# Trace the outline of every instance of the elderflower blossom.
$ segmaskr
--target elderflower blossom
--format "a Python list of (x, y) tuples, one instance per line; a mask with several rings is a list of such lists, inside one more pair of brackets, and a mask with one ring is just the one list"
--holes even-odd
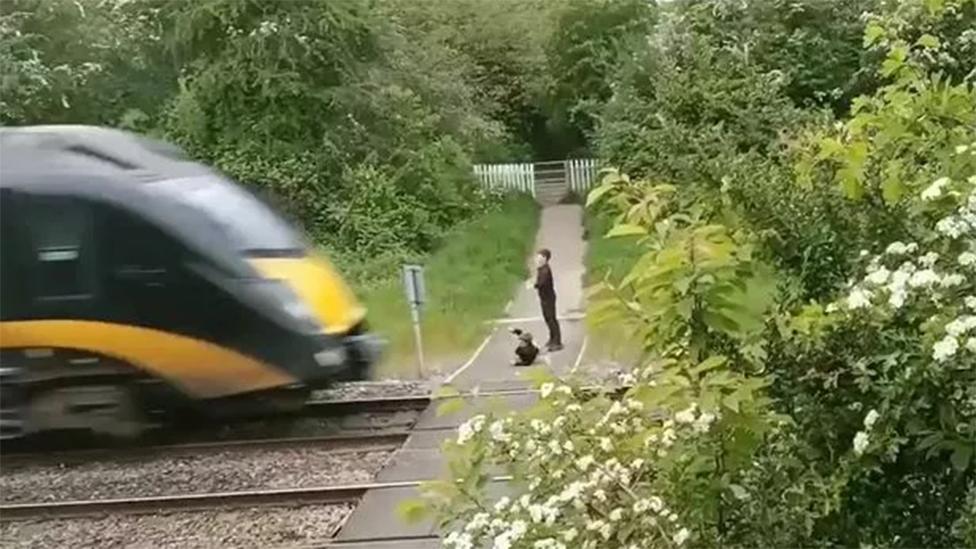
[(694, 422), (696, 418), (695, 413), (696, 408), (696, 404), (692, 403), (689, 407), (675, 414), (674, 419), (677, 423), (684, 424), (690, 424)]
[(917, 244), (913, 243), (906, 244), (897, 241), (892, 243), (886, 248), (885, 253), (889, 255), (905, 255), (910, 253), (914, 253), (917, 249)]
[(976, 254), (967, 251), (962, 253), (958, 256), (957, 261), (960, 265), (965, 267), (970, 266), (976, 264)]
[(939, 253), (934, 252), (927, 253), (919, 259), (919, 263), (927, 267), (931, 268), (935, 264), (939, 257)]
[(964, 276), (957, 273), (953, 273), (943, 277), (939, 285), (944, 288), (951, 288), (959, 286), (965, 283), (966, 279)]
[(964, 299), (964, 303), (968, 309), (976, 311), (976, 296), (967, 296)]
[(901, 308), (904, 304), (907, 297), (907, 293), (903, 290), (891, 292), (888, 302), (890, 306), (896, 309)]
[(976, 353), (976, 337), (971, 337), (967, 339), (966, 345), (966, 349), (972, 353)]
[(915, 272), (908, 281), (909, 287), (927, 287), (940, 282), (940, 277), (931, 269), (926, 269)]
[(866, 282), (878, 286), (885, 284), (892, 273), (883, 266), (881, 266), (869, 274), (865, 279)]
[(704, 433), (709, 430), (711, 425), (717, 417), (713, 413), (704, 412), (698, 417), (693, 426), (695, 432), (700, 433)]
[(879, 417), (878, 411), (871, 409), (865, 417), (863, 422), (866, 430), (871, 430)]
[(976, 328), (976, 316), (970, 315), (966, 315), (958, 318), (945, 326), (945, 330), (948, 335), (955, 337), (961, 336), (967, 332)]
[(957, 339), (951, 335), (947, 335), (933, 346), (933, 352), (932, 356), (935, 361), (939, 362), (943, 362), (955, 355), (959, 347)]
[(505, 433), (504, 424), (502, 421), (495, 421), (489, 426), (489, 431), (493, 440), (500, 442), (509, 442), (511, 439), (511, 434), (506, 432)]
[(859, 430), (856, 434), (853, 440), (853, 446), (855, 453), (859, 456), (863, 454), (870, 442), (869, 437), (867, 433)]
[(968, 224), (957, 217), (951, 216), (939, 221), (936, 225), (936, 230), (940, 233), (950, 238), (957, 238), (967, 232)]
[(865, 290), (859, 288), (855, 288), (850, 293), (847, 299), (847, 307), (853, 310), (870, 307), (872, 294)]
[(689, 530), (686, 528), (682, 528), (672, 538), (673, 542), (677, 545), (683, 545), (685, 541), (689, 538), (690, 534)]
[(949, 184), (950, 182), (949, 178), (945, 177), (941, 177), (936, 180), (928, 187), (922, 191), (921, 196), (922, 200), (929, 201), (939, 198), (943, 193), (943, 188)]
[(473, 545), (472, 536), (468, 533), (451, 532), (444, 540), (444, 547), (452, 547), (456, 549), (472, 549)]
[(555, 388), (555, 384), (551, 382), (545, 382), (540, 388), (540, 394), (541, 398), (545, 399), (549, 397), (552, 393)]
[(462, 445), (467, 443), (474, 435), (481, 431), (485, 421), (485, 416), (481, 415), (477, 415), (462, 424), (458, 427), (458, 432), (457, 443)]

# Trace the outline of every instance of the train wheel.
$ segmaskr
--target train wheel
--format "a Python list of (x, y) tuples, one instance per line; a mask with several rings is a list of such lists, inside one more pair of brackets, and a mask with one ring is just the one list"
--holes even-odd
[(52, 388), (38, 392), (32, 395), (27, 406), (25, 421), (29, 431), (62, 430), (88, 430), (97, 435), (104, 435), (116, 438), (136, 438), (148, 427), (133, 392), (124, 384), (112, 384), (96, 385), (92, 384)]

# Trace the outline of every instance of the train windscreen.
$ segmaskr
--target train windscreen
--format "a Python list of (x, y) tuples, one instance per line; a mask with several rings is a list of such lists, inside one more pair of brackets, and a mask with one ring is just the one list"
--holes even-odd
[(250, 255), (274, 255), (304, 253), (305, 246), (299, 233), (286, 221), (266, 204), (243, 188), (214, 176), (199, 176), (159, 181), (149, 184), (154, 189), (174, 199), (179, 200), (210, 215), (235, 243), (241, 252)]

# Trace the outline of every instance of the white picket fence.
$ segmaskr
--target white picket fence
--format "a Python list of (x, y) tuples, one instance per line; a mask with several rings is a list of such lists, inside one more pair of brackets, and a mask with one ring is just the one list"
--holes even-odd
[(476, 177), (485, 188), (493, 190), (524, 192), (535, 196), (535, 172), (533, 163), (517, 163), (515, 164), (490, 164), (486, 165), (480, 164), (474, 166), (474, 172)]
[(563, 172), (562, 182), (566, 185), (567, 190), (582, 195), (598, 183), (599, 169), (597, 161), (593, 159), (572, 159), (559, 162), (492, 164), (480, 164), (474, 166), (475, 178), (487, 189), (494, 190), (523, 192), (536, 196), (537, 175), (548, 184), (553, 181), (553, 174), (559, 182), (559, 169)]
[(572, 159), (565, 162), (567, 184), (570, 190), (581, 196), (585, 195), (589, 190), (598, 183), (599, 173), (599, 168), (595, 159)]

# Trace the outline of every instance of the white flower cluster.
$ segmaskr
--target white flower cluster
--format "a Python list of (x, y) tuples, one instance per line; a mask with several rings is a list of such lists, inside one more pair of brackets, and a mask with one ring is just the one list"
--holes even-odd
[(876, 410), (872, 409), (868, 413), (863, 420), (864, 430), (857, 432), (853, 440), (853, 444), (854, 452), (859, 456), (863, 455), (870, 442), (869, 434), (880, 416)]
[(486, 419), (484, 415), (479, 414), (479, 415), (474, 416), (467, 421), (461, 424), (458, 428), (458, 433), (457, 440), (458, 444), (464, 444), (473, 438), (475, 434), (479, 433), (482, 429)]
[(273, 21), (262, 21), (257, 28), (256, 28), (249, 33), (249, 37), (253, 37), (259, 34), (262, 36), (269, 36), (267, 35), (278, 33), (280, 29), (277, 23)]
[[(556, 414), (555, 418), (543, 420), (537, 417), (518, 423), (510, 417), (499, 419), (478, 415), (463, 423), (458, 430), (457, 444), (468, 444), (477, 439), (486, 443), (493, 460), (517, 463), (525, 475), (528, 491), (516, 498), (502, 498), (493, 505), (463, 520), (464, 525), (446, 535), (444, 546), (456, 549), (525, 547), (543, 549), (600, 548), (619, 534), (625, 526), (631, 533), (635, 523), (649, 539), (635, 538), (637, 548), (650, 539), (658, 539), (673, 546), (683, 545), (693, 534), (681, 524), (679, 514), (666, 504), (661, 494), (655, 494), (646, 480), (654, 456), (664, 456), (677, 441), (707, 432), (716, 420), (715, 414), (701, 411), (693, 404), (663, 421), (649, 411), (641, 401), (626, 397), (620, 400), (596, 399), (585, 403), (574, 398), (574, 389), (563, 383), (545, 383), (540, 388), (541, 405)], [(621, 442), (640, 433), (649, 433), (642, 448), (625, 447)], [(582, 417), (593, 418), (588, 428)]]
[(706, 433), (716, 418), (714, 414), (707, 412), (702, 412), (696, 416), (697, 405), (693, 402), (688, 408), (679, 412), (674, 415), (674, 421), (681, 424), (691, 425), (696, 433)]
[[(976, 354), (976, 296), (960, 296), (963, 292), (972, 290), (976, 279), (976, 192), (970, 191), (953, 214), (941, 219), (935, 226), (937, 241), (947, 247), (966, 250), (944, 258), (932, 251), (921, 254), (917, 243), (892, 242), (882, 254), (871, 259), (866, 276), (858, 283), (853, 285), (843, 302), (848, 310), (866, 309), (875, 306), (886, 306), (893, 310), (900, 309), (913, 298), (928, 298), (924, 303), (935, 303), (942, 311), (963, 301), (972, 313), (959, 315), (945, 324), (944, 332), (933, 346), (931, 356), (938, 363), (946, 362), (956, 356), (962, 348)], [(952, 182), (947, 178), (939, 178), (922, 195), (923, 200), (932, 200), (941, 196), (942, 190)], [(976, 175), (967, 181), (976, 187)], [(835, 304), (827, 308), (830, 313), (839, 307)], [(899, 263), (897, 267), (888, 268), (885, 264)], [(866, 438), (862, 438), (861, 444), (866, 446)]]

